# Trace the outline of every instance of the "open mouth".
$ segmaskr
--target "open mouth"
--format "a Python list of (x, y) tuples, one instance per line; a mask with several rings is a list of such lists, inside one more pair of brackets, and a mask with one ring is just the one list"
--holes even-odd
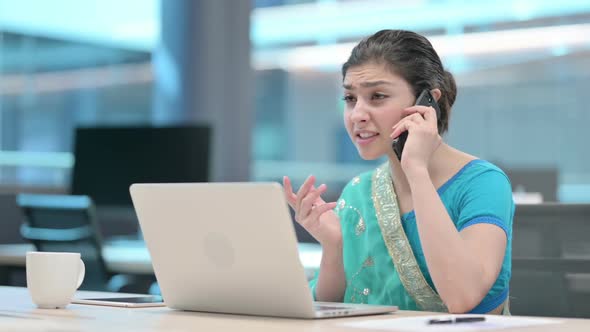
[(356, 140), (357, 144), (368, 144), (374, 141), (379, 135), (378, 133), (358, 133), (356, 136)]
[(358, 137), (356, 138), (365, 139), (370, 139), (375, 137), (379, 135), (378, 133), (360, 133), (356, 135)]

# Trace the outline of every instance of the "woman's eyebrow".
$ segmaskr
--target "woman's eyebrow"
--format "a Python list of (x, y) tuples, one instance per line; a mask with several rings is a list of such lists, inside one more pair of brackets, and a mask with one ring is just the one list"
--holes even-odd
[[(369, 81), (360, 83), (360, 86), (364, 88), (377, 87), (375, 86), (386, 85), (394, 85), (392, 82), (383, 80), (378, 80), (376, 81)], [(343, 88), (349, 90), (354, 90), (354, 87), (350, 84), (343, 84)]]

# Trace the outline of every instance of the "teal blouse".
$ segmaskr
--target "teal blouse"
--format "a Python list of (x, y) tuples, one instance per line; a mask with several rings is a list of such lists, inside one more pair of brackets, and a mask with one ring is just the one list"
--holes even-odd
[[(395, 305), (404, 310), (422, 310), (404, 288), (388, 251), (377, 216), (382, 211), (377, 211), (374, 202), (373, 171), (358, 175), (346, 185), (335, 209), (341, 220), (343, 236), (343, 257), (347, 285), (343, 302)], [(480, 304), (473, 309), (471, 313), (487, 313), (502, 304), (508, 297), (511, 272), (511, 259), (512, 225), (515, 206), (513, 201), (510, 181), (503, 171), (489, 162), (477, 159), (469, 163), (437, 190), (439, 195), (458, 231), (479, 223), (487, 223), (501, 228), (507, 235), (507, 247), (502, 267), (497, 279)], [(402, 226), (420, 269), (428, 285), (436, 291), (425, 260), (421, 245), (414, 210), (401, 216)], [(317, 275), (310, 283), (314, 299)]]

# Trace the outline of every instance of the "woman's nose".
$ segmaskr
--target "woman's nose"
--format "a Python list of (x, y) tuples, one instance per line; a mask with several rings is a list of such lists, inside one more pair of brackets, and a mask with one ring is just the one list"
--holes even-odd
[(365, 104), (358, 102), (357, 102), (351, 113), (351, 120), (355, 122), (358, 122), (367, 121), (369, 117), (369, 114)]

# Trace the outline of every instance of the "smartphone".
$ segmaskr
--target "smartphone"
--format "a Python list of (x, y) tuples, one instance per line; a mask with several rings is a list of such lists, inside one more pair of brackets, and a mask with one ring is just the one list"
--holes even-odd
[(102, 298), (95, 298), (73, 299), (71, 303), (78, 304), (100, 305), (107, 306), (111, 306), (132, 308), (147, 307), (159, 307), (166, 306), (161, 296), (137, 296), (135, 297), (124, 297)]
[[(440, 109), (435, 99), (432, 95), (428, 89), (424, 89), (419, 95), (416, 100), (415, 105), (430, 106), (434, 108), (436, 112), (437, 120), (437, 125), (440, 118)], [(408, 132), (406, 131), (399, 135), (396, 139), (394, 139), (392, 143), (392, 147), (399, 160), (401, 161), (402, 153), (408, 136)]]

